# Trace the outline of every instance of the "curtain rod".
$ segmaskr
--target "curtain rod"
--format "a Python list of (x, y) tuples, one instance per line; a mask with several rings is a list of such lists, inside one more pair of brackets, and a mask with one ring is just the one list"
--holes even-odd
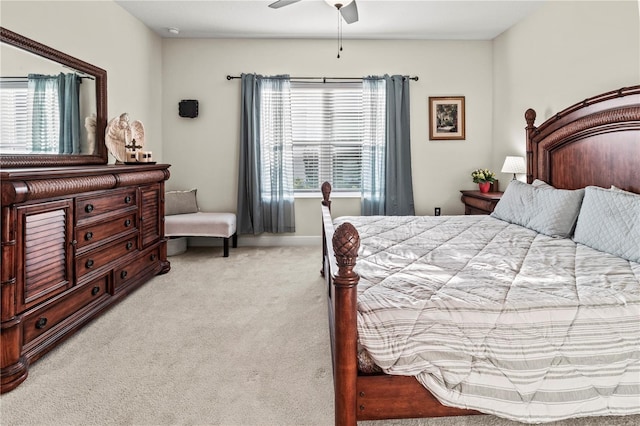
[[(323, 80), (324, 83), (327, 79), (333, 80), (363, 80), (363, 77), (290, 77), (290, 79), (301, 80)], [(227, 80), (238, 79), (242, 76), (236, 76), (226, 75)], [(413, 77), (406, 77), (409, 79), (414, 81), (418, 81), (419, 77), (415, 76)]]
[[(28, 76), (1, 76), (0, 79), (28, 79)], [(78, 78), (82, 79), (86, 79), (95, 80), (95, 78), (91, 76), (84, 76), (78, 75), (76, 74)]]

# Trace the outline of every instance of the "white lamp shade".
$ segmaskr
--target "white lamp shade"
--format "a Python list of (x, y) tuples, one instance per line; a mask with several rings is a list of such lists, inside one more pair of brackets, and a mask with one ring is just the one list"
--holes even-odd
[(522, 174), (526, 173), (526, 168), (525, 161), (523, 157), (513, 156), (506, 156), (501, 172), (506, 173)]

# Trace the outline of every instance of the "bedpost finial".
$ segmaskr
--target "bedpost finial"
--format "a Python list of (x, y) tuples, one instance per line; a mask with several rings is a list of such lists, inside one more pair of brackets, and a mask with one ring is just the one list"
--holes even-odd
[(324, 201), (328, 201), (331, 191), (332, 188), (330, 183), (326, 181), (321, 185), (321, 190), (323, 197)]
[(360, 238), (357, 230), (351, 223), (345, 222), (338, 227), (334, 233), (332, 241), (337, 264), (340, 270), (339, 275), (343, 276), (352, 274), (352, 270), (355, 264), (360, 244)]
[(528, 127), (534, 126), (533, 125), (533, 124), (536, 118), (536, 111), (530, 108), (528, 109), (527, 109), (525, 113), (525, 117)]
[(329, 200), (331, 191), (332, 188), (330, 183), (326, 181), (321, 185), (321, 190), (323, 198), (322, 204), (330, 207), (331, 201)]

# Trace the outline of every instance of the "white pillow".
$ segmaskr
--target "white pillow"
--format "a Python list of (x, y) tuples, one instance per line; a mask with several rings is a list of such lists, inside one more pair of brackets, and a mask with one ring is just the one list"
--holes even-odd
[(535, 179), (532, 183), (531, 185), (533, 186), (540, 187), (553, 187), (553, 186), (541, 180), (537, 179)]
[(179, 214), (192, 213), (198, 212), (197, 198), (196, 200), (197, 189), (192, 189), (187, 191), (171, 191), (165, 192), (165, 214), (166, 216)]
[(624, 191), (615, 191), (593, 186), (588, 186), (586, 191), (581, 210), (579, 215), (573, 240), (577, 242), (598, 250), (612, 254), (630, 261), (640, 263), (640, 195)]
[(621, 192), (633, 195), (639, 195), (637, 194), (633, 193), (617, 187), (613, 185), (611, 185), (610, 190), (613, 191)]
[(584, 194), (584, 189), (572, 190), (557, 189), (547, 184), (534, 186), (518, 181), (511, 181), (502, 197), (496, 206), (491, 216), (505, 221), (523, 226), (549, 236), (566, 238), (570, 236), (575, 225)]

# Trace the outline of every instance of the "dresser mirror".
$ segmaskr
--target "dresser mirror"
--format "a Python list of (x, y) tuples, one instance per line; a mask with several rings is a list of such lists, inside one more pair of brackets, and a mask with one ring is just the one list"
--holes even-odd
[(41, 167), (76, 166), (107, 163), (107, 152), (104, 136), (107, 119), (107, 71), (4, 28), (0, 27), (0, 97), (2, 109), (0, 148), (0, 167), (6, 168), (21, 167)]

